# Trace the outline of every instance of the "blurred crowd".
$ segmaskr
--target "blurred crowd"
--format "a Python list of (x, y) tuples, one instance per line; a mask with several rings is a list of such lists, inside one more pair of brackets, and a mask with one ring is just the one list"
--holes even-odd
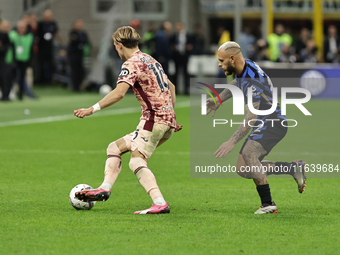
[[(84, 22), (80, 18), (71, 24), (67, 42), (63, 41), (59, 31), (58, 24), (53, 18), (52, 10), (45, 10), (40, 20), (35, 14), (25, 15), (15, 24), (11, 24), (6, 20), (0, 19), (0, 75), (1, 101), (9, 101), (15, 93), (20, 101), (25, 96), (32, 98), (36, 98), (32, 88), (33, 83), (46, 85), (56, 81), (63, 84), (74, 92), (79, 92), (87, 86), (85, 78), (90, 69), (90, 65), (84, 65), (91, 60), (91, 44), (88, 35), (84, 29)], [(134, 18), (129, 25), (135, 28), (141, 35), (140, 48), (143, 52), (148, 53), (161, 63), (165, 72), (175, 84), (183, 84), (183, 94), (189, 95), (189, 80), (188, 65), (190, 57), (194, 55), (216, 55), (218, 46), (232, 39), (229, 31), (220, 25), (209, 35), (216, 34), (217, 41), (206, 40), (201, 24), (197, 24), (189, 30), (180, 22), (172, 23), (168, 21), (163, 22), (159, 28), (155, 28), (155, 23), (150, 21), (147, 29), (142, 29), (140, 21)], [(324, 39), (323, 54), (317, 49), (312, 31), (305, 27), (301, 29), (298, 37), (292, 37), (290, 29), (279, 23), (274, 26), (274, 32), (266, 38), (256, 37), (250, 26), (244, 26), (239, 36), (239, 41), (244, 57), (256, 61), (267, 61), (289, 63), (314, 63), (319, 62), (340, 63), (340, 38), (337, 34), (337, 26), (329, 25)], [(122, 63), (112, 45), (111, 56), (116, 64), (116, 68), (113, 72), (117, 77)], [(171, 60), (174, 64), (171, 73), (169, 68)], [(222, 77), (223, 73), (215, 74)]]
[(16, 96), (21, 101), (25, 95), (30, 98), (37, 98), (32, 90), (33, 83), (50, 84), (56, 80), (62, 82), (71, 86), (72, 90), (76, 92), (80, 91), (81, 86), (85, 76), (83, 61), (84, 56), (89, 56), (90, 46), (90, 42), (87, 33), (83, 30), (84, 22), (80, 19), (76, 20), (71, 26), (68, 43), (64, 44), (59, 32), (58, 24), (53, 18), (53, 12), (49, 9), (44, 11), (41, 21), (36, 14), (24, 15), (17, 23), (12, 26), (9, 21), (0, 18), (0, 75), (1, 101), (8, 101)]
[[(244, 26), (242, 31), (239, 36), (239, 41), (244, 57), (256, 61), (266, 61), (286, 63), (315, 63), (319, 62), (336, 63), (340, 63), (340, 37), (337, 36), (337, 27), (333, 25), (328, 26), (327, 34), (324, 39), (323, 52), (320, 52), (316, 46), (313, 34), (308, 28), (304, 27), (300, 30), (298, 37), (292, 37), (290, 28), (286, 28), (283, 24), (279, 23), (275, 25), (273, 33), (269, 34), (267, 38), (257, 38), (254, 34), (250, 26)], [(181, 22), (176, 22), (174, 32), (172, 32), (172, 24), (167, 21), (162, 24), (160, 30), (155, 30), (151, 23), (147, 32), (143, 36), (141, 42), (141, 50), (151, 55), (161, 63), (166, 73), (169, 75), (169, 61), (173, 59), (175, 66), (174, 75), (172, 78), (175, 84), (179, 84), (180, 73), (182, 72), (184, 79), (184, 94), (189, 94), (189, 85), (188, 62), (191, 55), (215, 54), (217, 56), (217, 48), (225, 42), (232, 39), (228, 30), (221, 26), (216, 29), (216, 33), (219, 38), (217, 42), (213, 42), (213, 50), (209, 50), (200, 24), (195, 25), (192, 33), (189, 33)], [(138, 20), (133, 20), (130, 24), (138, 31), (140, 30), (140, 25)], [(218, 77), (224, 77), (224, 73), (220, 70), (217, 74)]]
[(249, 29), (245, 28), (241, 37), (241, 41), (245, 46), (248, 45), (244, 53), (247, 57), (255, 61), (260, 61), (269, 60), (273, 62), (294, 63), (294, 62), (307, 63), (315, 63), (319, 62), (334, 63), (340, 63), (340, 39), (337, 34), (337, 27), (333, 25), (328, 26), (327, 35), (325, 36), (322, 55), (316, 45), (314, 36), (312, 35), (312, 31), (305, 27), (300, 30), (299, 36), (295, 41), (286, 29), (282, 24), (278, 23), (274, 28), (274, 32), (268, 36), (266, 40), (262, 39), (255, 40), (255, 37), (250, 34)]
[[(188, 96), (189, 92), (190, 77), (188, 71), (188, 63), (190, 55), (199, 55), (206, 54), (205, 49), (205, 39), (203, 35), (202, 28), (200, 24), (195, 25), (193, 33), (189, 33), (182, 22), (176, 22), (174, 28), (174, 33), (172, 23), (166, 20), (157, 31), (150, 22), (149, 27), (145, 33), (141, 36), (140, 47), (141, 51), (149, 54), (159, 61), (167, 75), (171, 77), (175, 84), (179, 84), (181, 79), (183, 79), (184, 89), (184, 94)], [(132, 20), (129, 25), (133, 27), (139, 32), (140, 30), (140, 22), (137, 20)], [(169, 63), (172, 59), (175, 69), (172, 76), (169, 72)]]

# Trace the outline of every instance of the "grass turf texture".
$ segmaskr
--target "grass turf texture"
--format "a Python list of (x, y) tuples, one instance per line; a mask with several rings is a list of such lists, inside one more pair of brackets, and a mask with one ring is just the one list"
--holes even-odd
[[(123, 169), (115, 185), (110, 199), (106, 202), (97, 203), (91, 211), (77, 211), (72, 208), (68, 200), (69, 191), (77, 184), (86, 183), (96, 187), (102, 182), (104, 165), (106, 157), (105, 149), (110, 142), (134, 130), (140, 116), (137, 112), (112, 116), (89, 117), (84, 119), (71, 119), (55, 122), (0, 127), (1, 140), (0, 147), (0, 201), (1, 213), (0, 254), (201, 254), (262, 254), (268, 252), (278, 254), (337, 254), (340, 247), (339, 195), (340, 191), (340, 179), (307, 179), (307, 189), (303, 195), (299, 194), (294, 179), (270, 179), (272, 194), (280, 213), (273, 215), (253, 215), (260, 203), (255, 187), (251, 180), (239, 179), (191, 179), (189, 169), (189, 106), (176, 109), (179, 121), (185, 128), (156, 150), (149, 163), (149, 167), (155, 174), (161, 189), (172, 210), (169, 215), (133, 215), (134, 210), (145, 209), (151, 205), (151, 201), (128, 167), (129, 155), (123, 155)], [(338, 101), (322, 101), (312, 100), (307, 107), (315, 115), (314, 121), (306, 119), (302, 127), (289, 135), (275, 151), (288, 152), (297, 151), (301, 148), (316, 153), (303, 156), (306, 161), (325, 163), (339, 161), (339, 146), (334, 140), (338, 138), (337, 131), (340, 121), (327, 113), (327, 109), (337, 109)], [(41, 98), (37, 101), (1, 103), (0, 123), (31, 118), (71, 115), (73, 109), (90, 106), (100, 99), (97, 94), (74, 95), (59, 88), (40, 88), (35, 91)], [(139, 107), (133, 95), (129, 95), (112, 108)], [(329, 122), (331, 119), (334, 125), (325, 127), (317, 126), (317, 122)], [(287, 156), (279, 156), (274, 154), (272, 158), (286, 160)], [(178, 97), (178, 103), (188, 101), (187, 97)], [(24, 109), (30, 109), (30, 115), (24, 115)], [(241, 143), (234, 149), (239, 151)], [(301, 140), (301, 135), (308, 139)], [(334, 153), (327, 156), (327, 152)]]

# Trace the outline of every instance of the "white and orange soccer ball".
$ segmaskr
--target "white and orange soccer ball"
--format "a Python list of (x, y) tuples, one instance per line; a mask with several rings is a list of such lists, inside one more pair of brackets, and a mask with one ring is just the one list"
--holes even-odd
[(96, 201), (88, 202), (84, 202), (75, 197), (75, 193), (79, 191), (87, 190), (91, 190), (94, 189), (90, 186), (86, 184), (78, 184), (72, 189), (69, 195), (69, 200), (72, 206), (77, 210), (89, 210), (93, 208), (96, 203)]

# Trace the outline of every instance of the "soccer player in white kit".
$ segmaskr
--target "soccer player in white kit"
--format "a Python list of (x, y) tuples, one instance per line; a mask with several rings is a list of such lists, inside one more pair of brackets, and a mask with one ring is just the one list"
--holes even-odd
[(80, 118), (91, 115), (99, 110), (115, 104), (123, 98), (130, 87), (133, 91), (142, 108), (142, 115), (139, 123), (135, 131), (109, 144), (107, 151), (107, 158), (105, 168), (105, 175), (104, 180), (100, 187), (91, 191), (82, 191), (76, 193), (76, 197), (84, 201), (106, 201), (110, 196), (112, 187), (118, 176), (121, 170), (121, 155), (129, 151), (131, 152), (131, 158), (129, 163), (129, 167), (137, 177), (140, 183), (151, 197), (153, 201), (151, 208), (135, 212), (135, 214), (148, 214), (169, 213), (170, 209), (168, 204), (164, 199), (162, 194), (158, 186), (154, 175), (147, 165), (148, 161), (156, 147), (160, 145), (170, 138), (175, 131), (178, 131), (183, 127), (177, 124), (174, 108), (176, 99), (175, 91), (175, 87), (168, 79), (161, 65), (155, 59), (139, 50), (138, 43), (140, 36), (132, 27), (125, 26), (118, 29), (112, 36), (115, 47), (120, 57), (124, 62), (118, 79), (116, 88), (96, 104), (87, 109), (79, 109), (74, 111), (74, 115)]

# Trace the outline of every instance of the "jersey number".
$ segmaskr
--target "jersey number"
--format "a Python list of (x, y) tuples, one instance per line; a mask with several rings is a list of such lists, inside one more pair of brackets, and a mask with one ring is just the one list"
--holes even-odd
[(157, 81), (162, 93), (164, 92), (164, 88), (170, 89), (168, 83), (164, 81), (163, 76), (163, 74), (165, 74), (160, 64), (158, 63), (154, 64), (150, 64), (148, 65), (148, 69), (153, 71), (153, 72), (156, 77)]

